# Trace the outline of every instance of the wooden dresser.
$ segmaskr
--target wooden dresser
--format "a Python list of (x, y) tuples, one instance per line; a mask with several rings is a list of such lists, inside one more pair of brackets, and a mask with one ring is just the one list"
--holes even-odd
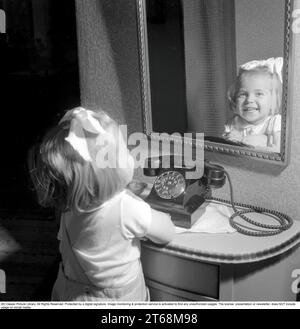
[(292, 290), (293, 282), (297, 279), (292, 275), (293, 271), (300, 268), (299, 244), (300, 240), (300, 223), (296, 222), (289, 230), (275, 236), (267, 237), (253, 237), (242, 235), (238, 233), (222, 234), (188, 233), (178, 234), (173, 242), (166, 246), (159, 246), (147, 241), (142, 243), (142, 262), (145, 276), (150, 292), (152, 301), (283, 301), (296, 301), (297, 295)]
[[(157, 245), (149, 241), (142, 241), (142, 262), (145, 276), (150, 292), (152, 301), (297, 301), (297, 295), (297, 275), (300, 270), (300, 222), (295, 219), (291, 228), (277, 235), (264, 237), (256, 237), (244, 235), (236, 232), (216, 234), (206, 233), (183, 233), (177, 234), (174, 240), (166, 246)], [(141, 195), (143, 199), (149, 194), (151, 184)], [(254, 214), (255, 219), (259, 221), (259, 214)]]

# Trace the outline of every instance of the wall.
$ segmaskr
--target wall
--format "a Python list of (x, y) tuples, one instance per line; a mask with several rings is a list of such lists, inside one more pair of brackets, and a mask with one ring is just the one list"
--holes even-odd
[(112, 117), (122, 123), (127, 123), (129, 127), (129, 131), (135, 131), (142, 128), (141, 103), (141, 98), (139, 76), (139, 65), (135, 0), (76, 0), (79, 50), (79, 59), (81, 82), (80, 80), (82, 105), (88, 106), (92, 108), (101, 107), (110, 113)]
[[(141, 98), (139, 79), (138, 47), (135, 0), (76, 0), (78, 25), (79, 55), (81, 79), (82, 105), (101, 106), (109, 110), (114, 117), (128, 123), (130, 131), (142, 131)], [(300, 204), (298, 198), (300, 194), (300, 136), (298, 128), (300, 124), (300, 97), (300, 84), (296, 83), (300, 77), (300, 56), (296, 56), (300, 51), (300, 35), (294, 35), (294, 52), (291, 56), (294, 60), (294, 67), (290, 70), (294, 73), (290, 77), (291, 84), (290, 88), (291, 96), (289, 100), (289, 114), (292, 118), (291, 123), (291, 139), (290, 162), (286, 168), (282, 168), (256, 161), (212, 153), (207, 153), (207, 158), (223, 164), (230, 174), (234, 187), (235, 201), (246, 202), (281, 211), (286, 213), (298, 220), (300, 212)], [(215, 192), (216, 196), (228, 198), (228, 186)], [(300, 0), (296, 0), (296, 8), (300, 8)]]

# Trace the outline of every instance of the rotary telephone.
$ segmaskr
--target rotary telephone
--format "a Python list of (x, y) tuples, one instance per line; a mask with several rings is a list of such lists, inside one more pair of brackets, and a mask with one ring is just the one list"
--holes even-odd
[[(174, 224), (186, 228), (190, 228), (205, 209), (205, 207), (199, 207), (204, 203), (206, 199), (211, 198), (211, 192), (212, 188), (220, 188), (225, 184), (226, 178), (223, 167), (217, 165), (211, 164), (206, 160), (204, 164), (204, 173), (202, 177), (198, 179), (187, 179), (185, 174), (189, 171), (195, 171), (195, 167), (187, 167), (183, 165), (179, 167), (176, 166), (174, 157), (167, 156), (160, 156), (155, 159), (151, 158), (146, 159), (147, 163), (144, 169), (144, 175), (149, 176), (156, 177), (151, 191), (145, 200), (155, 209), (161, 211), (169, 213)], [(167, 160), (168, 167), (165, 166)], [(155, 167), (150, 166), (155, 163)]]
[[(198, 179), (186, 179), (184, 174), (188, 171), (194, 171), (195, 167), (175, 166), (174, 156), (170, 158), (161, 156), (157, 158), (158, 165), (151, 167), (153, 157), (147, 159), (148, 163), (144, 169), (144, 175), (156, 177), (151, 191), (145, 200), (155, 209), (165, 212), (170, 214), (172, 220), (176, 226), (180, 226), (186, 228), (190, 228), (199, 218), (204, 211), (206, 203), (203, 208), (201, 205), (207, 200), (214, 200), (231, 206), (234, 211), (233, 215), (229, 219), (230, 224), (239, 233), (252, 236), (268, 236), (278, 234), (290, 228), (294, 221), (287, 215), (277, 211), (240, 203), (235, 203), (233, 199), (233, 188), (229, 175), (222, 166), (214, 164), (204, 161), (204, 172), (202, 177)], [(221, 188), (225, 183), (227, 177), (230, 190), (230, 201), (218, 198), (213, 198), (211, 192), (213, 188)], [(251, 219), (246, 214), (254, 212), (268, 216), (276, 222), (273, 224), (265, 223)], [(169, 164), (166, 168), (166, 163)]]

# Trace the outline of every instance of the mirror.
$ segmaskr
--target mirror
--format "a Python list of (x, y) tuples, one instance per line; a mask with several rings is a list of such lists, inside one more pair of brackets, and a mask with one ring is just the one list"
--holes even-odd
[(286, 164), (288, 144), (288, 73), (290, 69), (291, 22), (292, 0), (137, 0), (141, 73), (144, 127), (145, 133), (149, 136), (153, 133), (204, 133), (204, 147), (207, 151), (228, 153), (234, 155), (266, 160), (280, 164)]

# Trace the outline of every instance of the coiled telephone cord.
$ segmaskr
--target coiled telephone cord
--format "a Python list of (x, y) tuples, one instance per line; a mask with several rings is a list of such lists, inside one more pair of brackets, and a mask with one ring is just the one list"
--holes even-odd
[[(230, 225), (238, 232), (245, 235), (254, 236), (270, 236), (278, 234), (290, 228), (293, 224), (293, 220), (287, 215), (277, 211), (273, 210), (269, 210), (261, 207), (249, 205), (241, 203), (235, 203), (233, 196), (233, 189), (230, 177), (228, 173), (224, 169), (224, 171), (229, 183), (230, 193), (230, 201), (224, 199), (212, 197), (207, 199), (209, 202), (210, 200), (220, 202), (231, 205), (234, 211), (233, 215), (229, 218)], [(274, 225), (261, 223), (253, 220), (243, 214), (254, 212), (259, 213), (272, 218), (280, 224)], [(235, 221), (236, 216), (241, 218), (248, 223), (255, 227), (248, 226)], [(245, 209), (242, 210), (238, 210), (237, 207)]]

